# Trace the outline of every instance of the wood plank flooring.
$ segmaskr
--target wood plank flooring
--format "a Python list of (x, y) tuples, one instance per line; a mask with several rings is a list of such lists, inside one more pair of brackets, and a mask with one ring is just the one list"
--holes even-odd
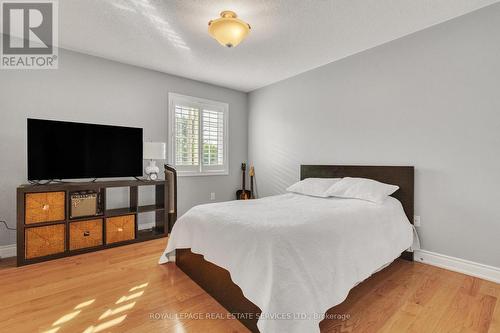
[[(158, 259), (166, 244), (166, 239), (162, 239), (18, 268), (12, 266), (12, 259), (0, 261), (0, 332), (43, 332), (47, 333), (84, 332), (248, 332), (238, 321), (227, 317), (227, 312), (215, 301), (173, 264), (157, 265)], [(327, 318), (320, 324), (321, 332), (440, 332), (500, 332), (500, 285), (479, 279), (418, 263), (412, 263), (399, 260), (352, 290), (345, 302), (331, 309)], [(213, 318), (206, 318), (208, 312)]]

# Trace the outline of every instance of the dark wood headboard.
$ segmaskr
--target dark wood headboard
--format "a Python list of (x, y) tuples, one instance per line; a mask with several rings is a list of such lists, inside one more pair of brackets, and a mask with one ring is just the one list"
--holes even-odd
[(404, 210), (411, 224), (413, 224), (414, 206), (414, 166), (360, 166), (332, 165), (301, 165), (300, 178), (302, 180), (306, 178), (329, 178), (356, 177), (367, 178), (379, 181), (385, 183), (399, 186), (399, 189), (392, 196), (399, 200), (402, 204)]

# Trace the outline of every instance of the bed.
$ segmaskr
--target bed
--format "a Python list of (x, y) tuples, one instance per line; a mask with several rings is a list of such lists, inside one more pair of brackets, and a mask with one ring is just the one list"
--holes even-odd
[(404, 251), (411, 246), (413, 233), (410, 224), (413, 214), (414, 168), (406, 166), (367, 166), (301, 165), (300, 178), (323, 178), (360, 177), (400, 186), (398, 190), (382, 206), (356, 199), (324, 198), (311, 197), (290, 193), (251, 201), (236, 201), (196, 206), (179, 219), (174, 227), (166, 250), (159, 263), (175, 260), (178, 267), (182, 270), (253, 332), (319, 332), (319, 323), (327, 310), (343, 301), (353, 287), (400, 257), (412, 261), (412, 253)]

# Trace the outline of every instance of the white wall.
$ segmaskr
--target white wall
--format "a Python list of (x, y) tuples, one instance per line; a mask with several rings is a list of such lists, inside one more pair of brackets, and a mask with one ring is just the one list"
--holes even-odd
[[(16, 211), (15, 190), (19, 184), (26, 183), (26, 117), (140, 127), (144, 128), (144, 140), (167, 141), (167, 129), (168, 92), (175, 92), (229, 103), (230, 176), (194, 177), (179, 177), (179, 210), (181, 214), (194, 205), (209, 201), (210, 192), (215, 192), (218, 201), (232, 199), (240, 181), (239, 164), (247, 158), (247, 94), (199, 82), (64, 50), (59, 51), (59, 70), (17, 71), (19, 70), (0, 70), (0, 220), (7, 220), (11, 226), (15, 226)], [(0, 224), (0, 245), (15, 243), (15, 232), (6, 231)], [(117, 197), (126, 198), (118, 193)]]
[(416, 214), (421, 216), (422, 226), (419, 230), (425, 249), (453, 256), (500, 267), (500, 78), (500, 5), (494, 5), (473, 13), (255, 91), (249, 96), (249, 160), (255, 164), (260, 196), (280, 193), (290, 184), (299, 179), (299, 164), (320, 164), (411, 165), (416, 166)]

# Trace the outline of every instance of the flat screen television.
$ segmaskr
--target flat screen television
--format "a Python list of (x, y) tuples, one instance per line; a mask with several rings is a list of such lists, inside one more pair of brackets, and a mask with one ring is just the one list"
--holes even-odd
[(143, 176), (143, 128), (135, 128), (81, 123), (34, 119), (28, 119), (27, 124), (28, 180), (35, 180), (125, 177)]

